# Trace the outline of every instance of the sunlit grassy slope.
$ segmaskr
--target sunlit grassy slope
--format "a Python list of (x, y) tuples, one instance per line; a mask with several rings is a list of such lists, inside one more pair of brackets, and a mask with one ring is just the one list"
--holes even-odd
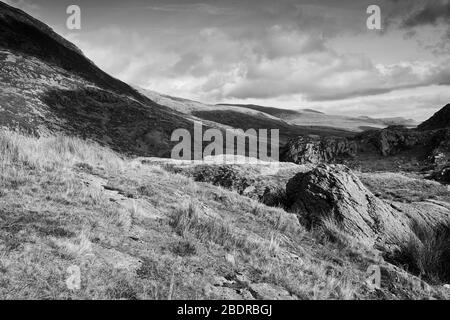
[[(440, 289), (426, 286), (418, 279), (384, 262), (377, 253), (350, 241), (330, 242), (324, 229), (305, 231), (294, 215), (277, 208), (270, 208), (232, 192), (168, 172), (158, 166), (123, 157), (97, 144), (63, 136), (36, 139), (7, 131), (0, 131), (0, 298), (53, 299), (288, 299), (444, 298), (444, 293)], [(382, 267), (383, 285), (380, 290), (372, 290), (365, 284), (367, 267), (373, 263)], [(81, 289), (69, 290), (66, 283), (71, 265), (81, 269)]]

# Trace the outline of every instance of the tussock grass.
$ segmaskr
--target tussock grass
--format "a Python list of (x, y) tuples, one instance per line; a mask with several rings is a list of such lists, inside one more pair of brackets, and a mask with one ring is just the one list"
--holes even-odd
[(236, 233), (230, 223), (220, 218), (216, 218), (202, 217), (196, 204), (192, 201), (181, 205), (179, 209), (175, 212), (172, 218), (172, 226), (180, 236), (187, 237), (192, 234), (200, 241), (206, 243), (211, 241), (230, 250), (237, 248), (242, 249), (248, 252), (256, 248), (256, 244), (251, 242), (245, 235), (240, 235)]
[(92, 243), (89, 238), (89, 233), (83, 230), (76, 239), (72, 240), (64, 239), (52, 239), (54, 243), (62, 252), (64, 254), (73, 258), (77, 258), (80, 257), (85, 256), (92, 253)]
[(319, 241), (323, 243), (332, 243), (337, 245), (343, 248), (352, 246), (356, 242), (348, 236), (342, 229), (342, 228), (338, 221), (331, 217), (326, 217), (321, 220), (320, 225), (314, 228), (312, 232)]
[(26, 136), (10, 131), (0, 130), (0, 168), (3, 177), (7, 170), (12, 170), (12, 176), (15, 171), (26, 168), (31, 169), (41, 169), (50, 171), (72, 166), (78, 163), (86, 163), (91, 166), (101, 165), (104, 169), (114, 172), (120, 171), (124, 164), (123, 159), (109, 149), (101, 146), (93, 142), (84, 141), (78, 138), (60, 135), (49, 137), (43, 137), (39, 138)]
[(390, 259), (396, 264), (402, 266), (408, 271), (426, 280), (436, 284), (443, 283), (450, 283), (450, 224), (441, 225), (436, 228), (431, 229), (417, 221), (413, 221), (412, 226), (413, 234), (408, 242), (399, 249)]

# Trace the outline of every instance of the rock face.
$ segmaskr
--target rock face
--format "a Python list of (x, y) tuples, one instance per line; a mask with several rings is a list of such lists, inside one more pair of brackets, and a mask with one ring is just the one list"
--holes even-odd
[(333, 219), (344, 233), (368, 245), (377, 245), (386, 250), (390, 250), (395, 245), (405, 241), (409, 235), (409, 227), (408, 220), (397, 211), (387, 204), (373, 195), (347, 167), (341, 165), (331, 166), (322, 164), (310, 172), (298, 174), (288, 182), (286, 189), (288, 205), (291, 211), (296, 212), (303, 223), (311, 227), (319, 225), (327, 219)]
[(399, 126), (393, 126), (382, 130), (370, 131), (360, 134), (357, 138), (361, 151), (365, 151), (365, 148), (369, 147), (373, 147), (383, 156), (389, 156), (397, 154), (401, 151), (410, 149), (419, 145), (423, 145), (428, 140), (430, 135), (425, 134)]
[(365, 132), (355, 137), (358, 145), (358, 150), (359, 154), (369, 153), (377, 153), (385, 157), (395, 156), (403, 152), (408, 156), (408, 152), (412, 152), (422, 160), (427, 160), (428, 164), (440, 168), (448, 163), (450, 156), (450, 128), (436, 130), (422, 131), (408, 129), (403, 127), (395, 126), (381, 130)]
[(433, 130), (445, 128), (450, 127), (450, 104), (447, 104), (447, 105), (436, 113), (429, 119), (418, 126), (419, 130)]
[(301, 136), (295, 139), (291, 139), (281, 152), (281, 161), (292, 162), (298, 164), (306, 164), (308, 163), (317, 164), (325, 162), (326, 163), (343, 158), (352, 157), (356, 155), (357, 149), (356, 143), (345, 138), (339, 137), (322, 137), (310, 135), (308, 136)]

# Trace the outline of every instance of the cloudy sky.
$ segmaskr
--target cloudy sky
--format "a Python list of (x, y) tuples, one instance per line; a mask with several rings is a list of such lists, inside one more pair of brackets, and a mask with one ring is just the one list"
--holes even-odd
[[(95, 0), (7, 0), (6, 2), (22, 9), (44, 21), (83, 50), (86, 55), (104, 70), (126, 82), (164, 93), (211, 103), (225, 102), (250, 103), (287, 108), (312, 108), (334, 114), (381, 116), (403, 116), (423, 120), (450, 101), (450, 0), (275, 0)], [(66, 29), (66, 7), (75, 3), (81, 7), (82, 28), (78, 32)], [(369, 5), (377, 5), (381, 8), (382, 30), (368, 30), (366, 22), (369, 15), (366, 11)]]

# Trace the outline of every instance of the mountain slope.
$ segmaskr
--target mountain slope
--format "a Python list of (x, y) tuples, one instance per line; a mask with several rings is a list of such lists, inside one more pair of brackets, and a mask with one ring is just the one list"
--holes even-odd
[(285, 121), (293, 125), (307, 127), (326, 127), (354, 132), (360, 132), (369, 129), (380, 129), (392, 125), (416, 126), (415, 120), (400, 118), (402, 117), (390, 118), (371, 118), (366, 116), (354, 117), (327, 114), (311, 109), (306, 109), (292, 110), (254, 105), (234, 104), (221, 104), (217, 106), (237, 107), (260, 111)]
[(450, 127), (450, 104), (447, 104), (447, 105), (434, 114), (431, 118), (421, 124), (417, 127), (421, 130), (432, 130), (441, 129), (445, 128)]
[(309, 134), (324, 136), (332, 135), (337, 136), (352, 136), (354, 133), (344, 129), (327, 126), (313, 125), (306, 124), (302, 126), (283, 120), (289, 114), (293, 115), (299, 113), (296, 111), (265, 107), (240, 105), (229, 105), (223, 104), (215, 105), (205, 104), (195, 101), (164, 95), (153, 91), (142, 89), (138, 89), (141, 93), (153, 101), (177, 111), (193, 116), (200, 121), (202, 121), (211, 126), (217, 126), (223, 128), (236, 128), (245, 130), (252, 129), (280, 129), (280, 144), (284, 144), (291, 138), (301, 135), (311, 135)]
[(53, 132), (61, 132), (93, 139), (122, 152), (146, 155), (167, 155), (171, 148), (170, 135), (177, 128), (192, 128), (192, 121), (185, 116), (171, 109), (161, 106), (142, 95), (128, 85), (110, 76), (102, 71), (83, 55), (79, 49), (55, 33), (47, 26), (21, 11), (0, 2), (0, 127), (11, 127), (39, 135), (47, 135)]
[(282, 109), (270, 107), (261, 106), (249, 104), (218, 104), (217, 106), (239, 107), (240, 108), (255, 110), (261, 112), (280, 118), (284, 118), (290, 115), (292, 116), (297, 115), (300, 113), (294, 110)]

